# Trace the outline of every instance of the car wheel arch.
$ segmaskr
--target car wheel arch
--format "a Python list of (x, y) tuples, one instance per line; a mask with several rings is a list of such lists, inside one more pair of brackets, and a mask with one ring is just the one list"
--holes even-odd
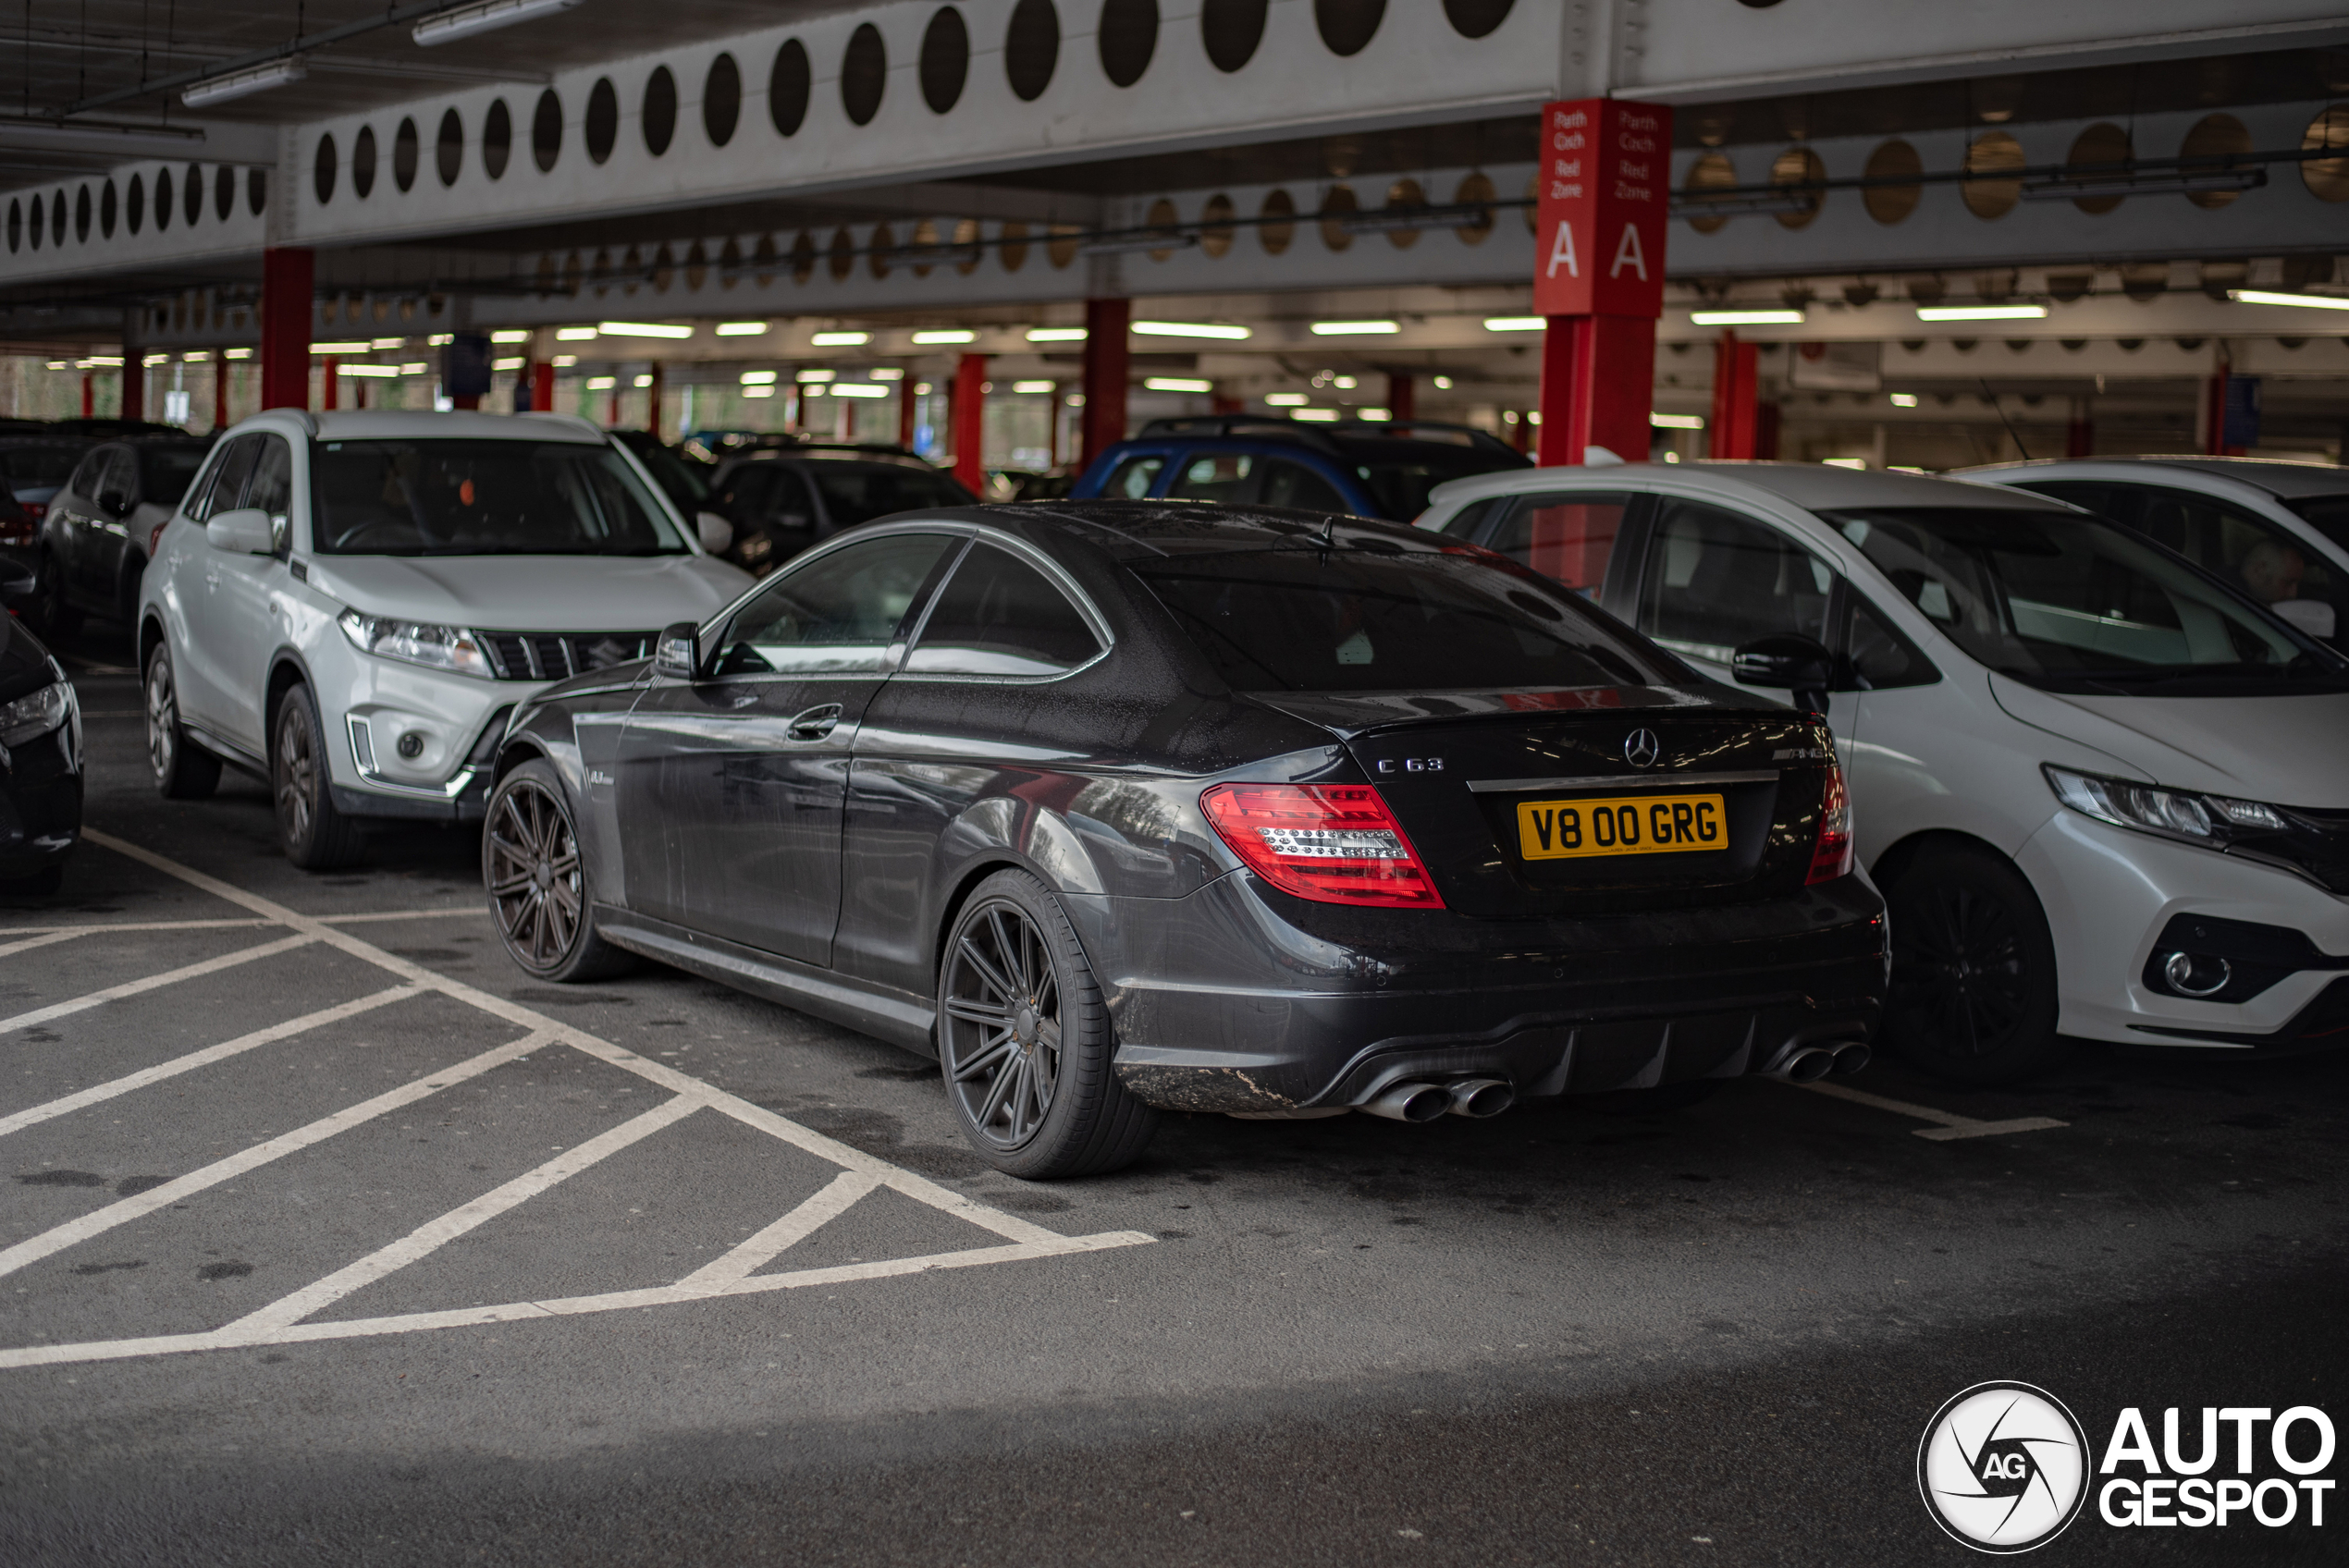
[(1924, 851), (1936, 848), (1945, 848), (1982, 853), (2015, 869), (2028, 883), (2029, 879), (2012, 856), (1977, 835), (1953, 828), (1929, 828), (1913, 831), (1883, 850), (1868, 868), (1870, 878), (1882, 889), (1897, 880)]
[(928, 960), (934, 997), (944, 957), (944, 941), (976, 888), (990, 876), (1002, 870), (1016, 870), (1034, 876), (1056, 896), (1065, 891), (1057, 881), (1032, 862), (1007, 847), (993, 846), (956, 869), (953, 884), (930, 925), (930, 950)]
[[(272, 657), (264, 688), (263, 709), (263, 752), (265, 758), (274, 754), (274, 733), (280, 705), (286, 694), (296, 686), (311, 686), (314, 692), (316, 685), (306, 666), (291, 649), (279, 649)], [(330, 717), (321, 710), (321, 720), (330, 722)]]

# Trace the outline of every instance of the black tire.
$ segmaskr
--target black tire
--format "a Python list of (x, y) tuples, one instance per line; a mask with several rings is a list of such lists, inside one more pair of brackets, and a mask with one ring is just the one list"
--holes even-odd
[(314, 698), (305, 685), (294, 685), (281, 696), (271, 728), (270, 778), (281, 845), (292, 864), (306, 870), (330, 870), (356, 864), (363, 850), (363, 838), (357, 825), (337, 808), (332, 797), (326, 732)]
[(1126, 1166), (1140, 1155), (1156, 1131), (1157, 1112), (1126, 1091), (1113, 1071), (1113, 1031), (1095, 977), (1064, 907), (1046, 886), (1025, 871), (1004, 870), (991, 875), (974, 890), (944, 942), (940, 967), (938, 1036), (942, 1074), (955, 1119), (977, 1153), (997, 1170), (1023, 1179), (1042, 1180), (1101, 1173)]
[(1887, 890), (1894, 955), (1884, 1041), (1895, 1054), (1938, 1076), (1967, 1084), (1992, 1084), (2013, 1082), (2052, 1069), (2068, 1054), (2069, 1043), (2056, 1033), (2059, 1011), (2056, 959), (2047, 918), (2033, 888), (2011, 862), (1994, 852), (1955, 845), (1930, 845), (1907, 863)]
[(509, 957), (533, 977), (563, 984), (609, 977), (634, 966), (634, 956), (602, 939), (595, 928), (592, 888), (571, 807), (559, 773), (548, 762), (535, 758), (519, 765), (500, 780), (489, 802), (483, 834), (483, 876), (494, 919)]
[(71, 637), (80, 630), (81, 615), (70, 603), (63, 571), (54, 554), (43, 550), (37, 564), (34, 606), (38, 628), (44, 639), (54, 641)]
[(221, 773), (222, 761), (191, 741), (179, 720), (175, 678), (166, 643), (159, 641), (148, 657), (144, 684), (147, 741), (152, 777), (162, 797), (173, 800), (201, 800), (209, 798), (215, 790)]

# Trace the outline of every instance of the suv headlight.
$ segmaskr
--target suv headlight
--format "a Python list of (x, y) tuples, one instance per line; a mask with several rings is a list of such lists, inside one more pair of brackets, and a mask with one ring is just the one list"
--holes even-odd
[(496, 679), (496, 672), (474, 633), (467, 629), (368, 616), (348, 608), (338, 619), (338, 627), (356, 648), (376, 656), (483, 679)]
[(0, 706), (0, 746), (18, 746), (39, 737), (63, 725), (74, 710), (73, 688), (62, 680)]
[(2108, 823), (2222, 849), (2240, 840), (2293, 831), (2293, 825), (2272, 805), (2206, 793), (2178, 790), (2070, 771), (2051, 765), (2043, 765), (2043, 772), (2060, 802), (2085, 815)]

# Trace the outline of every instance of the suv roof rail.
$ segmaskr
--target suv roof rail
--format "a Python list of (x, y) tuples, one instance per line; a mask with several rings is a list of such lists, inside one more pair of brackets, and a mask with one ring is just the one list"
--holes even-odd
[(1136, 440), (1173, 436), (1218, 436), (1235, 438), (1264, 438), (1297, 441), (1331, 453), (1336, 450), (1324, 427), (1305, 424), (1278, 415), (1249, 414), (1226, 415), (1176, 416), (1149, 420), (1137, 434)]
[(1489, 432), (1474, 426), (1456, 423), (1414, 419), (1376, 422), (1358, 420), (1344, 421), (1330, 428), (1346, 435), (1376, 435), (1392, 438), (1441, 440), (1447, 444), (1478, 447), (1514, 453), (1517, 449)]

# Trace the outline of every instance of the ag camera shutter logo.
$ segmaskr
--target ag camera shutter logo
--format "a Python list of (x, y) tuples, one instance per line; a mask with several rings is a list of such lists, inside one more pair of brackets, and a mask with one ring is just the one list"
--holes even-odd
[(1928, 1422), (1917, 1453), (1918, 1486), (1926, 1508), (1944, 1531), (1969, 1548), (1996, 1555), (2033, 1550), (2055, 1538), (2077, 1518), (2086, 1499), (2089, 1464), (2085, 1430), (2062, 1403), (2040, 1388), (2018, 1382), (1987, 1382), (1964, 1390), (1946, 1403)]

